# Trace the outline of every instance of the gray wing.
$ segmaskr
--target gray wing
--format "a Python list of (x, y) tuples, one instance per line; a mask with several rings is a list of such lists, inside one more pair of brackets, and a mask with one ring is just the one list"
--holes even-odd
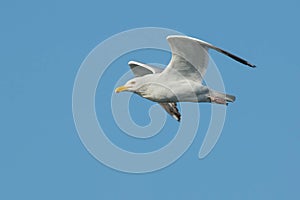
[(171, 74), (174, 79), (180, 79), (185, 78), (196, 81), (201, 82), (206, 72), (209, 60), (209, 56), (208, 51), (209, 49), (213, 49), (230, 57), (235, 60), (251, 67), (256, 67), (254, 65), (241, 58), (230, 53), (224, 50), (206, 42), (193, 38), (185, 36), (178, 36), (168, 36), (167, 39), (171, 48), (172, 53), (172, 57), (170, 62), (162, 74), (164, 76), (168, 76), (169, 80)]
[(167, 112), (168, 113), (174, 118), (178, 121), (180, 121), (181, 117), (181, 115), (178, 110), (177, 105), (176, 103), (159, 103)]
[(149, 65), (135, 61), (130, 61), (128, 64), (130, 67), (132, 71), (136, 77), (143, 76), (149, 74), (159, 73), (163, 71), (163, 69)]
[[(164, 70), (163, 69), (145, 64), (134, 61), (130, 61), (128, 64), (136, 77), (141, 76), (142, 76), (149, 74), (160, 73)], [(166, 111), (169, 114), (178, 121), (180, 121), (181, 115), (178, 110), (177, 105), (176, 103), (159, 103)]]

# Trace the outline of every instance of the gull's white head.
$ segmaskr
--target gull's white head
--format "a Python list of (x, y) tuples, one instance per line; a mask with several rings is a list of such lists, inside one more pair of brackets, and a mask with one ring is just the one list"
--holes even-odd
[(140, 83), (139, 78), (135, 77), (137, 78), (134, 78), (128, 81), (126, 84), (115, 89), (116, 94), (117, 93), (125, 91), (132, 92), (137, 92), (137, 91), (140, 86), (139, 81)]

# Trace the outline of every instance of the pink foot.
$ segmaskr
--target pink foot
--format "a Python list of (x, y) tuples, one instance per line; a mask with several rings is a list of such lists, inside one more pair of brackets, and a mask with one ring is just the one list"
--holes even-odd
[(210, 97), (212, 103), (220, 104), (227, 105), (228, 105), (228, 104), (225, 99), (223, 99), (216, 97)]

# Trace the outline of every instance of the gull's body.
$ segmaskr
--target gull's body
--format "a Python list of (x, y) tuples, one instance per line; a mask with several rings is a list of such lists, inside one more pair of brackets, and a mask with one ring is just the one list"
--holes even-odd
[[(191, 81), (184, 79), (180, 80), (176, 80), (164, 81), (165, 79), (161, 78), (160, 73), (156, 74), (146, 75), (142, 77), (144, 84), (137, 89), (136, 93), (143, 97), (155, 102), (163, 103), (178, 102), (206, 102), (210, 100), (206, 96), (209, 92), (210, 89), (206, 86), (198, 83), (200, 82)], [(139, 81), (138, 77), (135, 81)]]
[(172, 59), (165, 69), (163, 69), (148, 65), (134, 61), (130, 61), (128, 64), (136, 77), (130, 80), (123, 86), (116, 89), (116, 92), (126, 91), (133, 92), (145, 98), (158, 103), (171, 115), (177, 120), (180, 121), (180, 114), (176, 106), (176, 102), (209, 102), (227, 105), (227, 102), (233, 102), (236, 98), (232, 95), (224, 94), (216, 91), (202, 84), (203, 78), (207, 68), (209, 59), (208, 50), (213, 49), (226, 55), (242, 63), (251, 67), (255, 67), (255, 66), (240, 58), (226, 51), (200, 40), (185, 36), (169, 36), (167, 39), (170, 45), (172, 53)]

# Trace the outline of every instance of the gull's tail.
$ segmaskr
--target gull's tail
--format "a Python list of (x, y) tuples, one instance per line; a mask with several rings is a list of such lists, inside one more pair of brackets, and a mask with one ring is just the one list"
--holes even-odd
[(236, 98), (236, 97), (232, 95), (226, 94), (225, 96), (225, 100), (228, 102), (234, 102)]

